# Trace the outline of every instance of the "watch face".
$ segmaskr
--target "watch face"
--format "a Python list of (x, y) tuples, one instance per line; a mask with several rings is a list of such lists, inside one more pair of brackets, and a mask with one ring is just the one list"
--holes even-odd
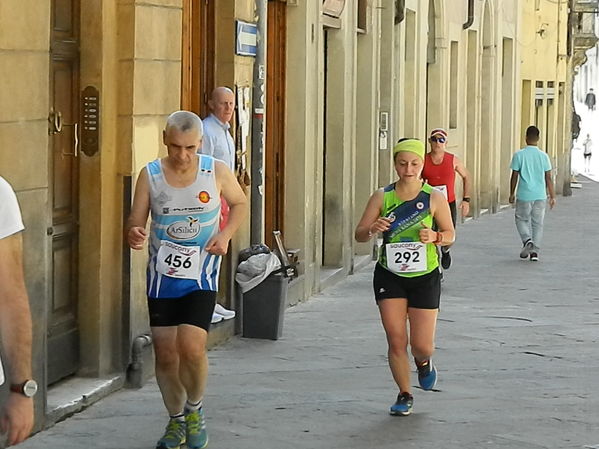
[(23, 394), (28, 397), (32, 397), (36, 394), (38, 387), (37, 382), (34, 380), (28, 380), (23, 386)]

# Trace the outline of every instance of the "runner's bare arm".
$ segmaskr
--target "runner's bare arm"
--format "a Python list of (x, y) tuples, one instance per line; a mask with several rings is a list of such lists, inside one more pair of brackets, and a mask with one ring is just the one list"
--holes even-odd
[(470, 204), (471, 180), (471, 176), (468, 170), (460, 159), (456, 155), (454, 158), (455, 171), (462, 177), (463, 185), (463, 199), (467, 200), (460, 202), (461, 215), (464, 217), (468, 216), (470, 208)]
[(384, 192), (381, 188), (372, 194), (367, 204), (360, 220), (356, 227), (354, 236), (356, 241), (361, 242), (367, 242), (375, 234), (387, 230), (389, 227), (389, 221), (385, 218), (380, 216), (383, 203)]
[(461, 160), (461, 159), (456, 156), (454, 158), (455, 170), (461, 177), (463, 181), (463, 197), (470, 197), (472, 187), (471, 182), (472, 179), (469, 171)]
[(228, 242), (233, 235), (246, 218), (247, 214), (247, 198), (237, 180), (233, 172), (228, 168), (226, 164), (220, 161), (215, 161), (215, 170), (217, 185), (221, 194), (226, 201), (230, 208), (228, 220), (226, 226), (221, 230), (220, 234), (226, 237)]
[(149, 182), (146, 168), (144, 167), (140, 173), (136, 185), (135, 192), (130, 214), (126, 224), (125, 231), (128, 244), (132, 249), (139, 250), (143, 248), (143, 244), (147, 238), (146, 226), (150, 209), (150, 203)]
[(439, 235), (435, 240), (437, 244), (442, 246), (451, 245), (455, 239), (455, 230), (454, 228), (449, 205), (443, 194), (438, 191), (434, 190), (431, 194), (431, 213), (437, 226)]

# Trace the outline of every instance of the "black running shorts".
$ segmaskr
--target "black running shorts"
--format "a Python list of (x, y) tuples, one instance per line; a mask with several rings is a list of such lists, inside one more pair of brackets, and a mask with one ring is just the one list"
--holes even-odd
[[(456, 228), (457, 218), (457, 209), (456, 202), (454, 201), (449, 203), (447, 204), (449, 204), (452, 220), (454, 226), (454, 230)], [(436, 231), (438, 228), (436, 222), (433, 222), (433, 226), (432, 229)]]
[(454, 201), (449, 203), (450, 210), (452, 218), (452, 221), (455, 229), (456, 226), (457, 220), (457, 211), (456, 202)]
[(440, 302), (440, 294), (441, 286), (440, 271), (436, 269), (430, 273), (416, 277), (404, 277), (397, 275), (386, 269), (377, 263), (374, 271), (373, 284), (376, 302), (386, 299), (397, 298), (406, 298), (408, 301), (408, 307), (423, 309), (438, 309)]
[(209, 330), (216, 301), (216, 291), (197, 290), (179, 298), (148, 298), (148, 305), (150, 324), (151, 327), (172, 326), (187, 324), (199, 327), (209, 332)]

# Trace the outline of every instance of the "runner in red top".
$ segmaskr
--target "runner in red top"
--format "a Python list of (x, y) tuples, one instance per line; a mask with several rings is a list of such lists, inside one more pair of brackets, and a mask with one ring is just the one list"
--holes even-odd
[[(463, 196), (460, 206), (462, 216), (465, 217), (469, 214), (469, 208), (471, 184), (471, 180), (469, 172), (461, 160), (453, 154), (445, 151), (447, 142), (447, 132), (441, 128), (436, 128), (431, 131), (429, 140), (431, 151), (425, 155), (424, 167), (422, 174), (422, 179), (432, 186), (437, 188), (445, 194), (449, 203), (454, 225), (456, 225), (457, 217), (457, 212), (455, 192), (455, 174), (456, 172), (461, 176), (463, 184)], [(441, 264), (444, 269), (448, 269), (451, 264), (451, 257), (449, 252), (450, 246), (443, 246), (442, 251)]]

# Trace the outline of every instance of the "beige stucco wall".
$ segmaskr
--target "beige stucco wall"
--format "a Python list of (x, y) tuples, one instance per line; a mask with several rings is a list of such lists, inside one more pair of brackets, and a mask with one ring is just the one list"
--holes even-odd
[[(503, 131), (502, 118), (507, 119), (507, 130), (511, 129), (517, 108), (513, 87), (518, 76), (514, 66), (515, 52), (511, 53), (512, 72), (502, 76), (503, 38), (512, 39), (518, 28), (517, 14), (513, 12), (517, 7), (516, 1), (492, 2), (475, 2), (474, 21), (467, 31), (462, 27), (467, 17), (467, 3), (453, 4), (437, 0), (432, 2), (406, 1), (407, 15), (401, 26), (400, 35), (409, 25), (409, 13), (415, 18), (416, 38), (412, 44), (409, 39), (400, 54), (400, 62), (405, 60), (405, 48), (414, 45), (416, 49), (415, 61), (412, 68), (407, 63), (399, 67), (399, 79), (404, 81), (397, 86), (404, 118), (399, 120), (398, 126), (404, 128), (402, 134), (410, 132), (405, 116), (414, 110), (417, 137), (426, 139), (431, 128), (439, 126), (449, 130), (448, 148), (465, 162), (473, 177), (473, 186), (471, 209), (474, 217), (486, 210), (496, 211), (500, 203), (500, 190), (505, 188), (507, 180), (505, 173), (506, 155), (515, 141), (512, 133)], [(427, 67), (430, 56), (428, 48), (429, 13), (434, 19), (434, 61)], [(455, 50), (456, 79), (453, 90), (451, 84), (452, 42)], [(450, 122), (450, 104), (455, 95), (455, 118)], [(502, 99), (502, 86), (510, 93)], [(461, 183), (457, 183), (457, 197), (461, 195)], [(428, 10), (431, 3), (435, 9), (433, 14)], [(428, 95), (426, 85), (428, 71)]]
[[(162, 132), (166, 118), (171, 112), (180, 109), (182, 6), (182, 0), (157, 0), (153, 1), (131, 1), (118, 3), (118, 21), (119, 31), (118, 60), (119, 82), (116, 92), (118, 96), (118, 126), (117, 145), (120, 155), (118, 161), (119, 175), (130, 176), (133, 190), (140, 170), (149, 162), (166, 154), (162, 141)], [(130, 304), (129, 308), (130, 322), (129, 336), (132, 340), (138, 335), (149, 330), (147, 314), (145, 269), (147, 262), (147, 251), (130, 251)]]
[[(528, 106), (522, 106), (521, 137), (527, 125), (534, 124), (540, 128), (542, 137), (539, 146), (548, 152), (554, 167), (554, 177), (558, 191), (562, 191), (564, 183), (569, 179), (569, 161), (571, 138), (570, 130), (571, 104), (571, 61), (567, 56), (568, 1), (557, 1), (540, 0), (537, 5), (531, 1), (523, 2), (521, 7), (522, 19), (522, 31), (519, 43), (521, 55), (521, 80), (530, 80), (533, 90), (532, 95), (523, 97), (521, 101), (528, 101)], [(542, 102), (538, 109), (539, 120), (535, 121), (535, 90), (539, 95)], [(554, 83), (555, 96), (551, 106), (548, 85), (549, 81)], [(543, 87), (536, 91), (535, 88), (536, 82), (543, 82)], [(523, 136), (519, 142), (524, 145)]]
[[(286, 192), (286, 239), (290, 246), (302, 249), (303, 294), (307, 296), (322, 286), (322, 276), (335, 264), (348, 268), (359, 261), (355, 256), (370, 254), (370, 245), (355, 244), (352, 237), (353, 229), (371, 192), (395, 179), (391, 155), (392, 144), (404, 136), (426, 139), (432, 127), (443, 127), (449, 130), (449, 149), (463, 159), (471, 171), (474, 183), (472, 213), (495, 212), (507, 201), (510, 157), (519, 140), (519, 55), (520, 3), (515, 0), (475, 2), (474, 21), (467, 31), (462, 27), (467, 17), (467, 2), (453, 4), (441, 0), (427, 1), (407, 0), (404, 21), (395, 25), (394, 0), (382, 0), (376, 5), (371, 5), (369, 34), (356, 36), (354, 26), (356, 2), (348, 2), (341, 18), (341, 30), (329, 30), (327, 69), (336, 82), (327, 90), (335, 95), (327, 97), (328, 116), (322, 121), (325, 91), (324, 35), (319, 6), (302, 3), (288, 6), (288, 98), (293, 107), (288, 112), (286, 167), (288, 179), (294, 179)], [(337, 145), (343, 149), (344, 156), (335, 160), (336, 174), (331, 176), (323, 171), (323, 135), (335, 142), (326, 148), (327, 158)], [(379, 149), (379, 121), (381, 111), (389, 114), (388, 149)], [(339, 232), (332, 236), (323, 231), (322, 222), (332, 208), (337, 219), (333, 221)], [(334, 187), (350, 191), (350, 202), (345, 202), (343, 194), (330, 198), (324, 179)], [(429, 52), (429, 20), (435, 27), (434, 53)], [(455, 82), (451, 82), (452, 41), (454, 45), (454, 64)], [(450, 124), (450, 104), (455, 101), (455, 116)], [(348, 250), (352, 255), (349, 262), (344, 258)], [(435, 5), (429, 19), (429, 4)], [(327, 248), (333, 262), (326, 260)], [(458, 182), (458, 199), (462, 188)], [(323, 203), (323, 188), (327, 190)]]
[[(215, 82), (216, 86), (230, 86), (235, 92), (237, 88), (252, 87), (253, 79), (254, 57), (235, 55), (235, 34), (236, 20), (255, 22), (254, 15), (254, 2), (247, 0), (226, 0), (216, 3), (216, 13), (217, 19), (215, 31), (216, 36), (216, 65)], [(236, 308), (236, 304), (234, 275), (237, 264), (236, 255), (240, 249), (248, 247), (250, 243), (250, 222), (249, 204), (251, 197), (249, 187), (246, 191), (248, 198), (248, 213), (247, 218), (239, 228), (231, 242), (229, 255), (223, 259), (221, 271), (221, 278), (218, 302), (232, 309)], [(251, 174), (251, 123), (250, 126), (250, 134), (246, 141), (246, 147), (248, 151), (246, 155), (247, 170)], [(236, 127), (232, 125), (231, 131), (236, 132)], [(236, 141), (242, 137), (235, 135)]]
[[(120, 46), (119, 63), (122, 80), (119, 95), (119, 146), (127, 156), (121, 161), (123, 173), (132, 175), (134, 181), (140, 170), (151, 160), (165, 155), (165, 149), (162, 143), (162, 132), (167, 115), (180, 108), (181, 46), (182, 2), (171, 0), (149, 2), (145, 1), (130, 2), (118, 5), (122, 13), (119, 18), (124, 37)], [(234, 55), (235, 19), (251, 21), (253, 17), (253, 3), (242, 0), (227, 0), (217, 2), (215, 30), (216, 37), (215, 84), (231, 86), (252, 86), (253, 58)], [(132, 323), (132, 336), (147, 330), (147, 320), (145, 292), (145, 268), (147, 257), (145, 252), (133, 251), (131, 271)], [(231, 274), (236, 264), (235, 256), (228, 256), (222, 264), (220, 302), (232, 306), (233, 283)], [(232, 241), (231, 250), (232, 255), (249, 244), (249, 218), (243, 225)]]
[[(354, 225), (361, 214), (361, 209), (378, 183), (379, 159), (375, 150), (378, 144), (380, 62), (379, 55), (381, 26), (379, 10), (370, 4), (368, 10), (368, 33), (364, 34), (356, 33), (357, 2), (348, 2), (340, 20), (340, 28), (325, 28), (322, 20), (320, 2), (298, 2), (297, 6), (289, 5), (287, 9), (288, 30), (287, 65), (287, 118), (286, 141), (285, 242), (288, 247), (300, 249), (300, 272), (302, 276), (292, 289), (292, 301), (304, 299), (325, 286), (329, 277), (336, 274), (345, 275), (351, 271), (356, 256), (370, 254), (369, 245), (357, 245), (353, 238)], [(328, 74), (325, 78), (325, 39)]]
[[(370, 254), (371, 245), (354, 243), (353, 229), (371, 192), (395, 179), (390, 148), (403, 135), (424, 138), (434, 125), (449, 128), (451, 41), (458, 43), (457, 125), (449, 130), (449, 149), (465, 160), (474, 177), (473, 209), (475, 217), (484, 209), (495, 210), (505, 199), (508, 159), (520, 143), (522, 126), (529, 121), (535, 106), (521, 107), (522, 79), (545, 81), (566, 82), (562, 107), (555, 110), (554, 160), (561, 167), (566, 154), (558, 142), (567, 140), (569, 121), (559, 118), (562, 110), (569, 115), (568, 62), (560, 56), (565, 53), (566, 9), (563, 1), (557, 32), (557, 4), (544, 0), (537, 12), (532, 0), (476, 1), (475, 20), (469, 30), (463, 30), (467, 1), (449, 8), (447, 1), (435, 0), (436, 58), (426, 90), (429, 1), (406, 0), (413, 28), (407, 33), (408, 17), (400, 25), (394, 24), (394, 0), (369, 2), (368, 34), (355, 33), (356, 2), (348, 1), (341, 18), (341, 28), (328, 30), (328, 57), (327, 120), (323, 120), (325, 105), (325, 34), (319, 1), (302, 1), (287, 6), (287, 100), (285, 180), (285, 241), (287, 248), (300, 248), (301, 278), (293, 284), (292, 300), (303, 299), (320, 290), (331, 273), (347, 275), (362, 255)], [(83, 374), (95, 376), (119, 370), (130, 349), (122, 346), (124, 333), (131, 339), (148, 329), (145, 296), (145, 252), (131, 252), (130, 304), (122, 304), (122, 237), (124, 185), (130, 176), (133, 182), (145, 163), (165, 153), (160, 139), (166, 116), (180, 106), (182, 0), (81, 0), (81, 88), (91, 84), (101, 91), (101, 145), (97, 156), (80, 156), (80, 291)], [(48, 166), (38, 161), (48, 159), (47, 119), (49, 106), (48, 66), (50, 9), (34, 0), (1, 0), (0, 5), (0, 141), (0, 173), (16, 188), (26, 222), (25, 251), (27, 278), (36, 323), (35, 372), (42, 376), (45, 357), (45, 323), (48, 297), (50, 242), (45, 229), (50, 226)], [(254, 21), (254, 6), (252, 0), (217, 0), (216, 85), (252, 86), (254, 58), (234, 55), (234, 19)], [(379, 113), (389, 113), (388, 149), (379, 149)], [(511, 73), (502, 75), (503, 44), (507, 37), (513, 44)], [(231, 244), (233, 253), (249, 244), (249, 218)], [(229, 293), (232, 289), (231, 273), (236, 263), (233, 255), (226, 263), (225, 276)], [(122, 328), (124, 306), (131, 320)], [(543, 23), (549, 24), (542, 36), (536, 32)], [(27, 11), (27, 27), (19, 18)], [(325, 133), (327, 162), (325, 178)], [(323, 217), (328, 223), (323, 234)]]
[[(27, 288), (29, 293), (34, 324), (33, 371), (37, 379), (44, 379), (46, 316), (48, 296), (48, 264), (50, 241), (45, 230), (50, 226), (49, 215), (48, 164), (41, 162), (48, 160), (48, 135), (47, 120), (49, 105), (49, 38), (50, 8), (48, 3), (39, 4), (34, 0), (7, 0), (0, 3), (0, 106), (0, 175), (9, 181), (17, 193), (26, 230), (23, 234), (24, 244), (24, 258)], [(36, 398), (36, 418), (43, 416), (45, 400), (42, 394)], [(39, 29), (47, 32), (35, 33), (30, 31)], [(27, 21), (22, 20), (25, 11)], [(6, 385), (0, 392), (5, 394)]]

